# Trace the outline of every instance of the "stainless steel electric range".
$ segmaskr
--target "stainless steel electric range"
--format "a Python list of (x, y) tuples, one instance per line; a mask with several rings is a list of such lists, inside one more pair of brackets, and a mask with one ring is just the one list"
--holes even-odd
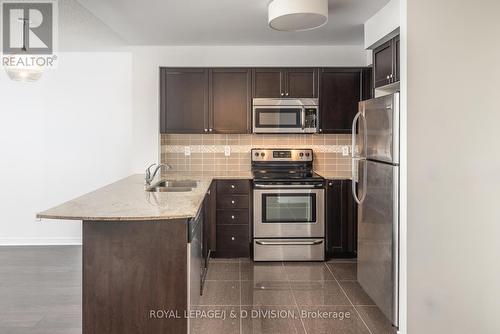
[(254, 201), (253, 230), (253, 235), (254, 261), (324, 261), (324, 237), (325, 233), (324, 212), (324, 194), (325, 180), (313, 171), (313, 151), (309, 149), (252, 149), (252, 170), (254, 178), (254, 184), (253, 197)]

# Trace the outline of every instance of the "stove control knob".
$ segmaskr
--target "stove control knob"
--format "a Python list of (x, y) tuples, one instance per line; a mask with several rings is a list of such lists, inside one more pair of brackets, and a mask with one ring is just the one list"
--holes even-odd
[(304, 156), (304, 153), (300, 152), (299, 155), (301, 158)]
[(257, 157), (259, 156), (259, 153), (257, 152), (256, 151), (254, 155)]
[(264, 157), (266, 155), (264, 154), (266, 153), (262, 152), (260, 153), (261, 157)]
[(308, 157), (310, 156), (310, 153), (307, 153), (305, 154), (307, 158)]

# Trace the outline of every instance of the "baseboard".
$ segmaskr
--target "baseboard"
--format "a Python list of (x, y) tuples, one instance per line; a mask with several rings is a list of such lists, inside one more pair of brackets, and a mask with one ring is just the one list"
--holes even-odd
[(82, 238), (0, 238), (0, 246), (32, 246), (53, 245), (82, 245)]

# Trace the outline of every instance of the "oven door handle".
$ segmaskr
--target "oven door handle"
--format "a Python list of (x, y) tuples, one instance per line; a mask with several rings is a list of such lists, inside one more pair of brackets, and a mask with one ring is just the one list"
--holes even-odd
[(324, 240), (301, 241), (263, 241), (257, 240), (256, 243), (260, 245), (278, 246), (291, 245), (318, 245), (324, 242), (322, 241)]
[(254, 184), (255, 188), (259, 188), (276, 189), (292, 189), (290, 188), (297, 189), (315, 189), (313, 188), (319, 189), (323, 186), (322, 184), (312, 185), (274, 185)]

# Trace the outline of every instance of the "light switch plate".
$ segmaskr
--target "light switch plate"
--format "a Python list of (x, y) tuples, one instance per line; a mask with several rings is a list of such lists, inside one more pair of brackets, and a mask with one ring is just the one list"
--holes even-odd
[(347, 146), (342, 146), (342, 155), (344, 156), (348, 156), (349, 154), (349, 147)]
[(230, 156), (231, 154), (231, 150), (230, 146), (226, 145), (224, 148), (224, 155), (226, 156)]
[(191, 154), (191, 150), (190, 146), (185, 146), (184, 148), (184, 152), (185, 156), (190, 156)]

